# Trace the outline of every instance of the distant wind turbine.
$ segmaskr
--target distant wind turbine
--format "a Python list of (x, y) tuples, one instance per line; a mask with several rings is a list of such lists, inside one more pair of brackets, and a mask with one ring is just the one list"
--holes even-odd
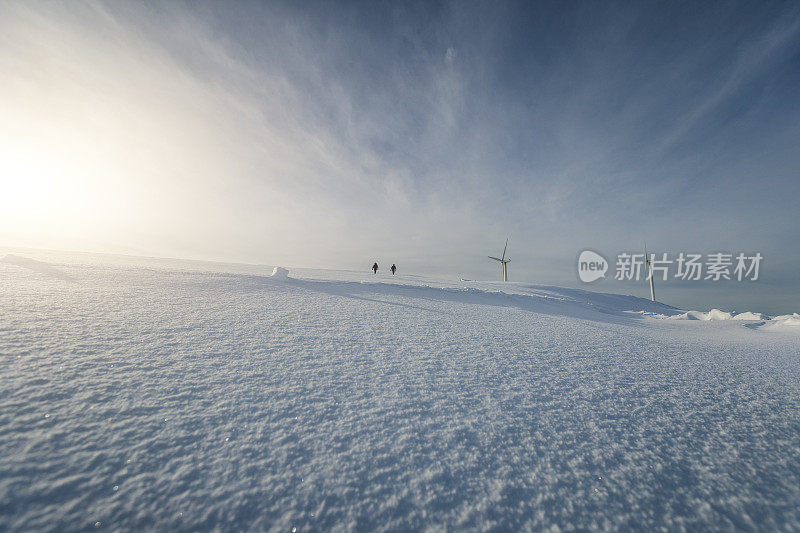
[(492, 256), (488, 256), (489, 258), (500, 262), (502, 266), (503, 281), (506, 282), (508, 281), (508, 270), (507, 265), (510, 261), (510, 259), (506, 259), (505, 256), (507, 248), (508, 242), (508, 238), (507, 238), (502, 256), (502, 258), (497, 258)]
[(655, 302), (656, 300), (654, 285), (654, 279), (652, 266), (652, 262), (647, 252), (646, 243), (645, 241), (644, 245), (645, 253), (645, 261), (646, 269), (649, 275), (650, 289), (651, 301)]

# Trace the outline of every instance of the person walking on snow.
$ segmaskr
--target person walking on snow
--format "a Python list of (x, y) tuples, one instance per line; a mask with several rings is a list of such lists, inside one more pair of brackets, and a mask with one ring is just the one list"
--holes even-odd
[(394, 265), (393, 263), (390, 269), (392, 273), (392, 275), (395, 275), (396, 269), (395, 263)]
[(378, 269), (378, 265), (377, 262), (375, 262), (372, 267), (373, 273), (376, 274)]

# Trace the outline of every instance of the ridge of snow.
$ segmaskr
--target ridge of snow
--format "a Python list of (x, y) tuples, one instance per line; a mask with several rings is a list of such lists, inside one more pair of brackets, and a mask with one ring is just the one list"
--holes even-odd
[(713, 309), (708, 312), (694, 311), (688, 311), (670, 316), (662, 315), (652, 315), (653, 318), (672, 320), (709, 321), (731, 321), (748, 322), (747, 326), (751, 329), (755, 329), (773, 331), (800, 332), (800, 314), (796, 313), (789, 315), (783, 315), (772, 317), (756, 312), (748, 312), (734, 313), (722, 311), (718, 309)]
[(791, 315), (781, 315), (775, 317), (761, 325), (761, 329), (787, 331), (792, 331), (800, 333), (800, 314), (794, 313)]

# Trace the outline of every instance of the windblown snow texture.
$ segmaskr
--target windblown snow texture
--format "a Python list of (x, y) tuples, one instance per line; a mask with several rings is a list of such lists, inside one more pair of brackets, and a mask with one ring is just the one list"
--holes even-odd
[(749, 327), (741, 321), (657, 320), (646, 314), (676, 315), (679, 311), (635, 298), (516, 284), (441, 282), (411, 277), (295, 270), (279, 281), (263, 275), (170, 267), (71, 262), (49, 266), (0, 263), (0, 531), (55, 531), (93, 529), (224, 530), (390, 530), (701, 529), (800, 530), (800, 352), (797, 334)]

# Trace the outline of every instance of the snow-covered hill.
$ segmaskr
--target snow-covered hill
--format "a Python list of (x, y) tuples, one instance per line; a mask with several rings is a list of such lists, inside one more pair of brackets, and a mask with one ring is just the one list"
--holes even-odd
[(98, 257), (41, 261), (13, 256), (0, 263), (0, 530), (131, 529), (313, 530), (528, 529), (800, 529), (800, 338), (798, 328), (755, 315), (738, 320), (677, 320), (699, 316), (637, 298), (523, 284), (433, 280), (415, 276), (305, 270), (246, 267), (237, 268), (163, 261), (123, 264)]

